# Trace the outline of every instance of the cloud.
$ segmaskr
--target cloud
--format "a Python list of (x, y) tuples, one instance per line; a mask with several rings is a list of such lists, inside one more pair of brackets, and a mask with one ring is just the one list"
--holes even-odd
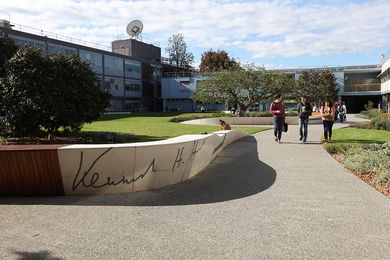
[(388, 16), (390, 9), (390, 2), (385, 0), (352, 2), (352, 0), (319, 2), (291, 0), (261, 1), (198, 0), (194, 1), (186, 0), (181, 1), (167, 0), (146, 0), (128, 1), (122, 0), (102, 1), (73, 1), (69, 0), (57, 1), (45, 0), (29, 1), (19, 0), (7, 1), (2, 0), (2, 10), (8, 11), (0, 11), (0, 17), (7, 19), (9, 14), (13, 22), (109, 46), (111, 41), (124, 36), (128, 21), (139, 18), (144, 24), (143, 37), (160, 42), (163, 51), (167, 44), (167, 40), (172, 34), (183, 33), (188, 47), (221, 49), (238, 48), (249, 52), (253, 59), (273, 57), (292, 57), (304, 55), (318, 56), (345, 53), (358, 53), (390, 45), (390, 20)]

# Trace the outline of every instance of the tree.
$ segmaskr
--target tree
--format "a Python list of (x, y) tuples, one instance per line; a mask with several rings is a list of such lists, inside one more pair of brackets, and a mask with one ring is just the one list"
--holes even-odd
[(200, 71), (205, 72), (210, 72), (227, 69), (240, 67), (239, 66), (239, 62), (238, 64), (235, 60), (230, 58), (227, 52), (223, 50), (213, 51), (211, 48), (210, 50), (205, 52), (202, 54), (201, 63), (199, 67)]
[(38, 136), (42, 128), (47, 129), (49, 139), (56, 133), (60, 127), (76, 130), (80, 128), (82, 124), (97, 119), (108, 105), (110, 96), (99, 88), (96, 84), (96, 77), (88, 64), (82, 61), (76, 56), (66, 56), (55, 54), (43, 54), (39, 49), (31, 48), (21, 48), (8, 63), (6, 69), (6, 75), (0, 82), (0, 107), (6, 113), (2, 119), (6, 127), (7, 134), (13, 136)]
[(338, 93), (339, 89), (337, 88), (336, 79), (332, 72), (329, 70), (322, 70), (320, 74), (320, 87), (322, 90), (324, 99), (327, 99), (332, 102), (338, 99)]
[(322, 72), (314, 71), (310, 72), (306, 71), (302, 73), (297, 82), (297, 88), (294, 96), (298, 99), (303, 95), (307, 96), (309, 102), (315, 102), (316, 104), (320, 104), (326, 99), (333, 101), (337, 99), (338, 91), (335, 78), (331, 71), (327, 70), (320, 71)]
[(176, 66), (177, 69), (182, 68), (184, 68), (189, 69), (194, 60), (194, 55), (191, 53), (187, 51), (187, 45), (182, 34), (178, 33), (179, 34), (173, 35), (168, 39), (168, 46), (166, 49), (167, 54), (168, 52), (169, 58), (169, 63), (172, 65)]
[(5, 37), (0, 37), (0, 77), (3, 77), (5, 72), (5, 65), (8, 60), (15, 54), (19, 47), (18, 46), (13, 40)]
[(260, 101), (269, 100), (277, 93), (289, 93), (294, 87), (294, 79), (290, 78), (286, 75), (275, 71), (267, 71), (263, 68), (257, 67), (253, 65), (247, 65), (242, 68), (218, 71), (211, 74), (209, 78), (200, 82), (200, 87), (193, 93), (193, 98), (199, 102), (207, 103), (236, 104), (240, 109), (240, 116), (243, 116), (244, 112), (250, 107), (255, 105), (255, 103)]

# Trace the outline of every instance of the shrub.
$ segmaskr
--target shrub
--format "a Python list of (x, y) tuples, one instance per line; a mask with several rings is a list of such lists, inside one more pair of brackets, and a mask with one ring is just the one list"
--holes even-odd
[(324, 147), (328, 153), (333, 154), (344, 154), (355, 145), (351, 144), (341, 144), (327, 143), (329, 144), (325, 144)]
[(378, 111), (379, 110), (375, 108), (373, 109), (367, 110), (367, 114), (368, 118), (370, 118), (371, 119), (376, 117), (380, 115), (381, 113), (382, 112)]
[(376, 117), (371, 119), (371, 124), (372, 128), (379, 130), (385, 130), (390, 131), (390, 121), (389, 116), (383, 113), (381, 113), (376, 116)]
[(373, 173), (377, 182), (386, 186), (390, 187), (390, 142), (383, 144), (373, 144), (358, 146), (356, 146), (348, 150), (345, 157), (344, 162), (346, 166), (354, 171), (360, 176), (367, 173)]

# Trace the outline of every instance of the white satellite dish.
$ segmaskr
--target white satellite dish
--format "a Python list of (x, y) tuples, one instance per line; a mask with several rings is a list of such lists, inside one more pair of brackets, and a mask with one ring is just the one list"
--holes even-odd
[(141, 33), (143, 29), (143, 25), (141, 21), (137, 20), (132, 20), (127, 26), (126, 31), (128, 35), (132, 37), (137, 36)]

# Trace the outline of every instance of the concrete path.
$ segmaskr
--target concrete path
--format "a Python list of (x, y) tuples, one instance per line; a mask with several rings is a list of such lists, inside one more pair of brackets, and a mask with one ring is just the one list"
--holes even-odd
[(321, 125), (310, 125), (308, 143), (303, 144), (298, 141), (297, 126), (291, 126), (288, 133), (282, 137), (283, 144), (274, 143), (272, 131), (266, 131), (243, 139), (229, 146), (199, 175), (187, 182), (161, 190), (121, 195), (82, 197), (0, 198), (0, 258), (9, 259), (390, 259), (390, 200), (353, 175), (328, 154), (319, 143), (322, 130)]

